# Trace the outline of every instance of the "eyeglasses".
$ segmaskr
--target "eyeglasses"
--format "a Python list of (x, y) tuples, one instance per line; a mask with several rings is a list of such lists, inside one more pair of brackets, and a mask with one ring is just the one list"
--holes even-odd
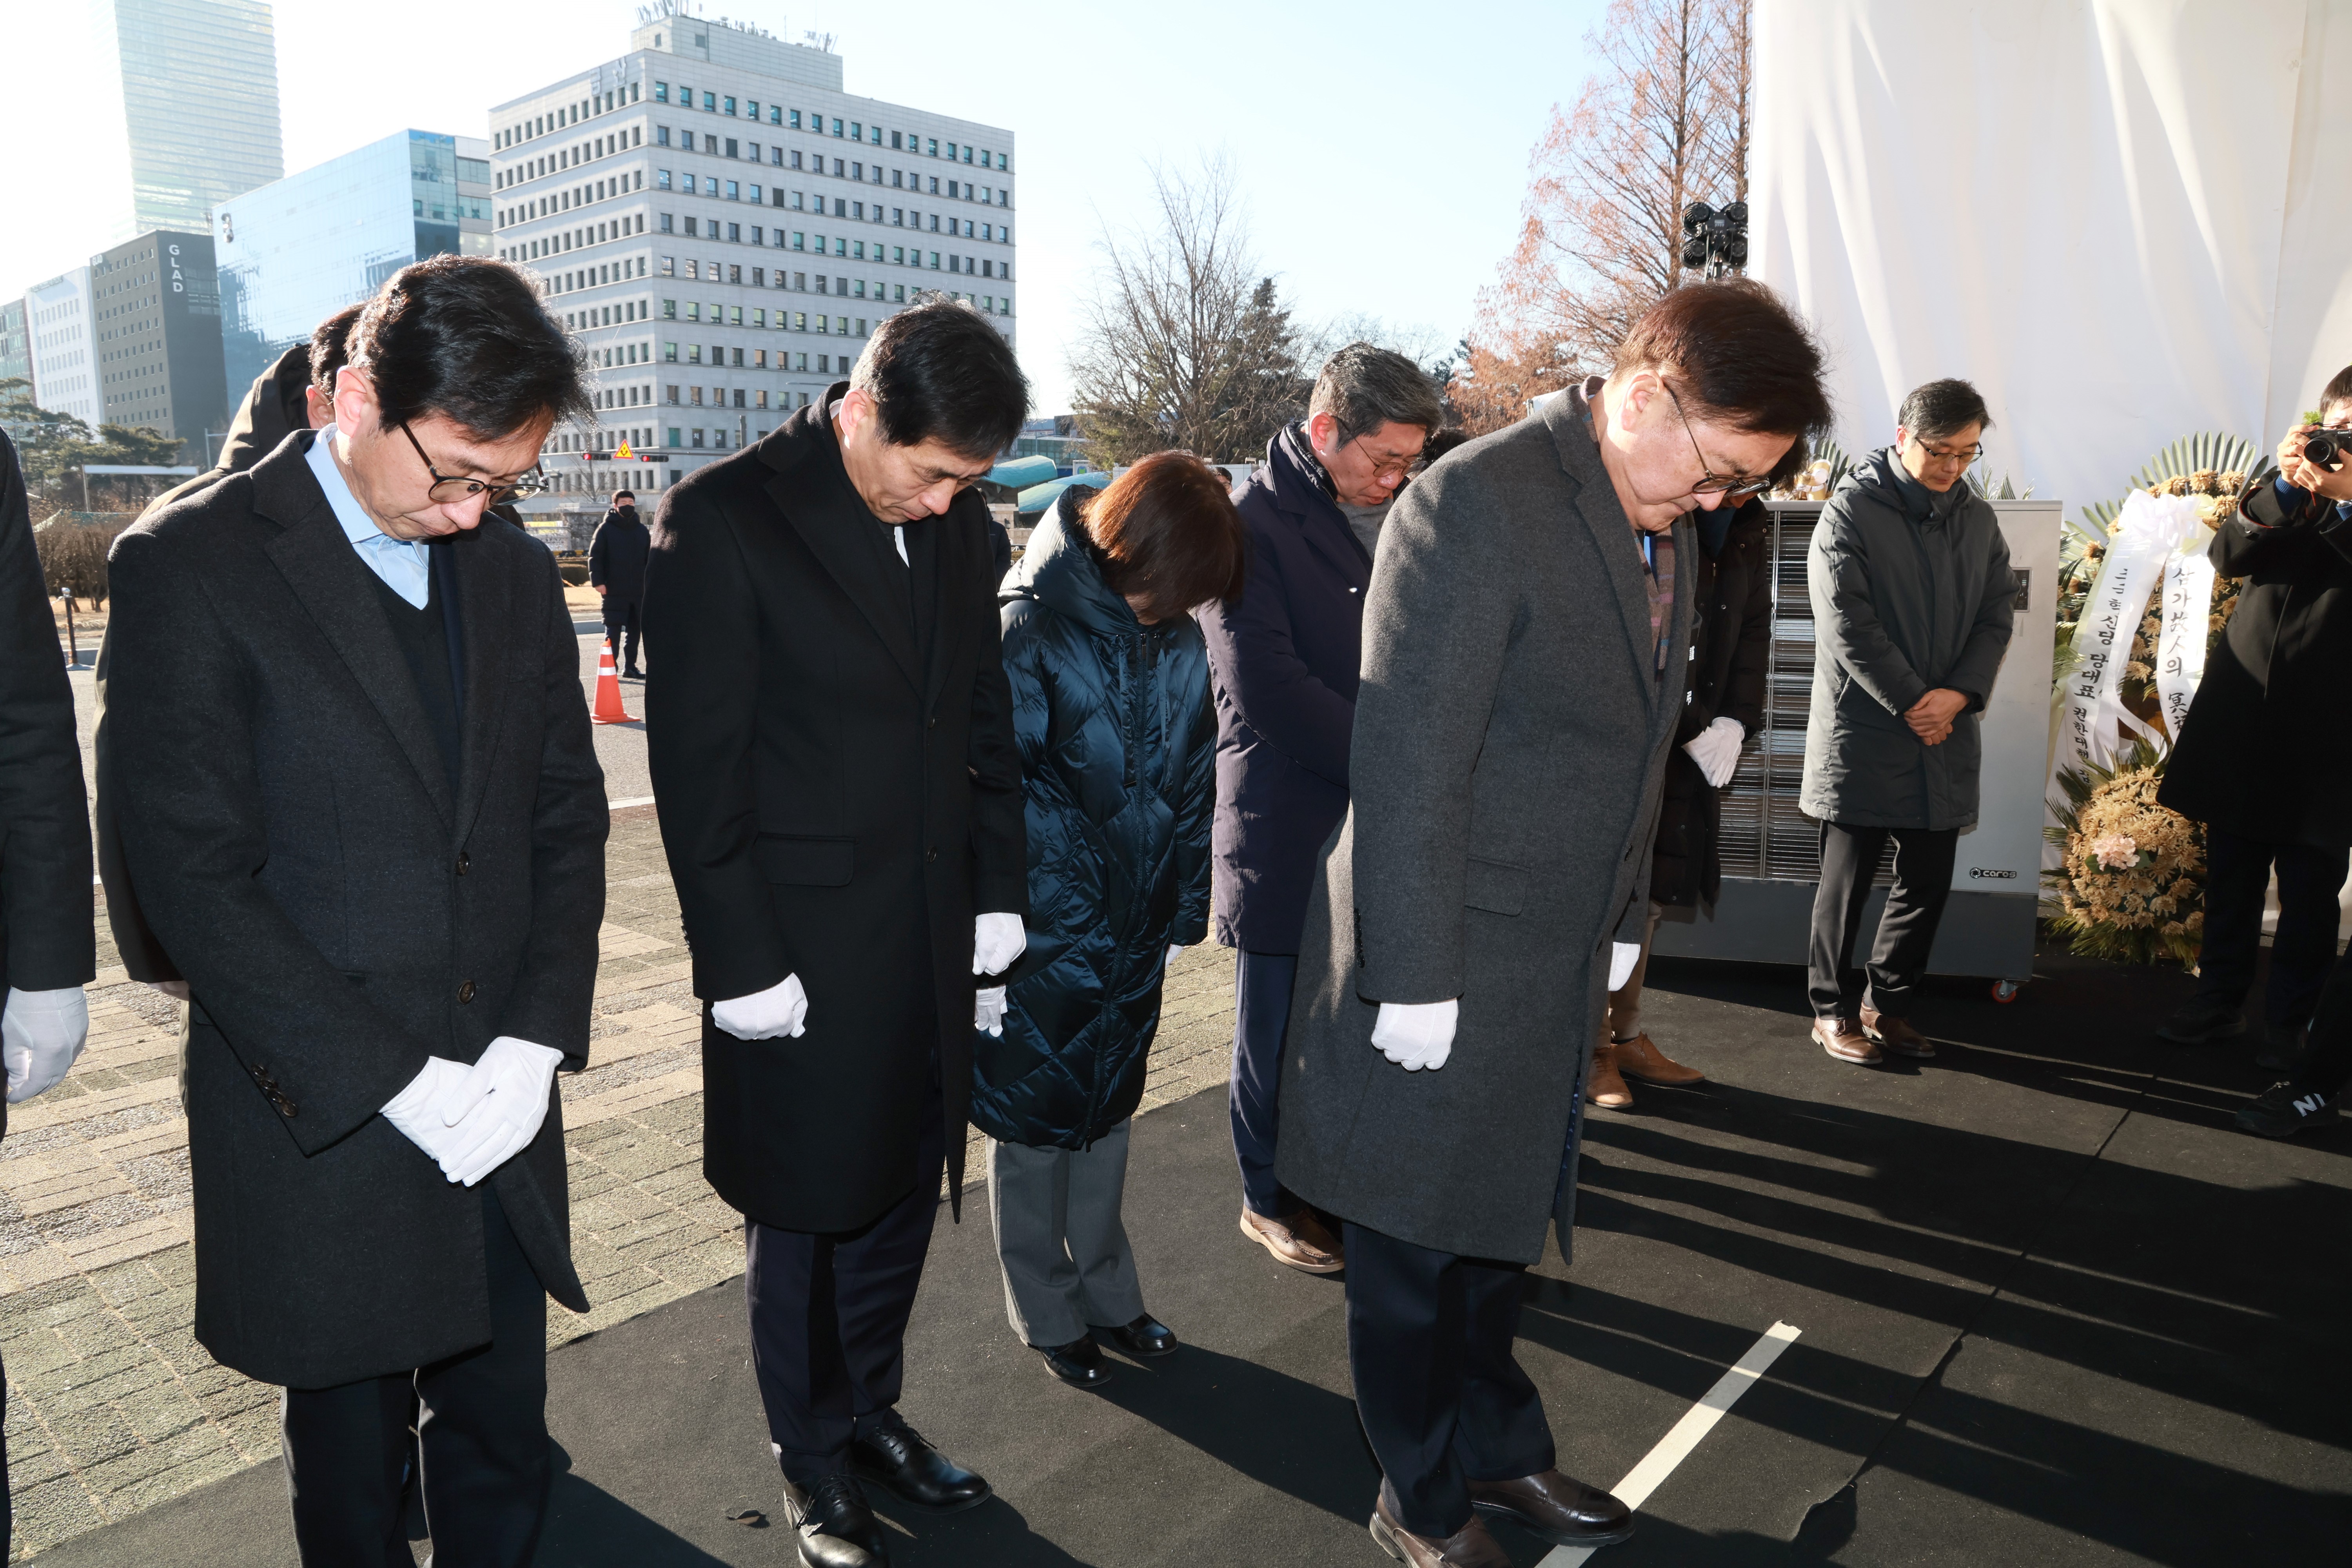
[[(1384, 461), (1367, 449), (1362, 454), (1374, 464), (1373, 474), (1376, 479), (1392, 479), (1401, 481), (1421, 456), (1420, 450), (1402, 458)], [(1366, 436), (1360, 436), (1348, 445), (1356, 446), (1365, 439)]]
[(1931, 446), (1919, 437), (1914, 437), (1913, 441), (1929, 458), (1943, 464), (1958, 464), (1964, 467), (1972, 466), (1982, 456), (1984, 448), (1981, 444), (1976, 444), (1965, 448), (1955, 449), (1937, 446)]
[(1692, 494), (1719, 494), (1728, 500), (1743, 500), (1762, 493), (1770, 488), (1772, 481), (1769, 476), (1758, 479), (1715, 476), (1708, 470), (1703, 452), (1698, 448), (1695, 435), (1674, 391), (1662, 378), (1659, 384), (1666, 392), (1685, 426), (1701, 468), (1702, 478), (1689, 488)]
[(454, 504), (488, 492), (488, 505), (495, 506), (520, 497), (538, 493), (546, 488), (547, 479), (535, 464), (530, 475), (504, 486), (471, 478), (442, 476), (434, 466), (404, 421), (398, 426), (434, 480), (428, 498), (436, 504)]

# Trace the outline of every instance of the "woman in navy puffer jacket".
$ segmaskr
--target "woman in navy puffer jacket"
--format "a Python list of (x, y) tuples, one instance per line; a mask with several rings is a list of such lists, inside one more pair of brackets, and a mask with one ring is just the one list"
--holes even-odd
[(989, 1185), (1012, 1326), (1066, 1383), (1094, 1388), (1109, 1378), (1096, 1329), (1134, 1355), (1166, 1354), (1175, 1337), (1145, 1311), (1120, 1215), (1129, 1120), (1139, 1103), (1169, 959), (1206, 936), (1215, 730), (1204, 644), (1190, 610), (1240, 588), (1244, 544), (1223, 476), (1185, 453), (1160, 453), (1142, 460), (1099, 493), (1071, 486), (1039, 524), (1002, 590), (1004, 658), (1024, 773), (1030, 903), (1027, 948), (1003, 991), (982, 992), (971, 1121), (992, 1137)]

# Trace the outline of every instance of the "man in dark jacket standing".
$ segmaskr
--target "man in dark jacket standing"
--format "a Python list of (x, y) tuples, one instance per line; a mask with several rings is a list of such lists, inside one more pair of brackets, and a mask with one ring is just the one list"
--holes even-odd
[(607, 642), (620, 658), (624, 678), (643, 679), (639, 666), (639, 639), (647, 563), (651, 545), (650, 532), (638, 517), (634, 491), (622, 489), (613, 493), (611, 509), (593, 537), (590, 552), (591, 582), (602, 598)]
[(1408, 471), (1444, 415), (1430, 379), (1405, 356), (1360, 342), (1342, 348), (1319, 372), (1306, 420), (1279, 431), (1235, 501), (1251, 545), (1247, 579), (1241, 595), (1201, 611), (1211, 662), (1219, 728), (1213, 878), (1216, 940), (1237, 950), (1235, 1032), (1229, 1096), (1233, 1137), (1243, 1185), (1240, 1229), (1282, 1262), (1314, 1274), (1341, 1268), (1339, 1247), (1318, 1218), (1280, 1185), (1274, 1173), (1280, 1064), (1313, 867), (1347, 808), (1350, 735), (1358, 688), (1363, 606), (1380, 528)]
[(661, 646), (663, 675), (648, 688), (651, 780), (705, 1013), (705, 1173), (721, 1198), (745, 1215), (752, 1360), (804, 1568), (871, 1568), (887, 1550), (856, 1475), (871, 1476), (920, 1508), (967, 1508), (989, 1496), (988, 1484), (923, 1441), (898, 1415), (904, 1339), (947, 1168), (950, 1203), (962, 1190), (977, 975), (1003, 973), (1022, 951), (1027, 902), (1021, 789), (982, 501), (971, 489), (1020, 430), (1027, 390), (1009, 344), (971, 307), (942, 303), (904, 310), (882, 322), (851, 376), (753, 447), (698, 471), (666, 494), (648, 574), (648, 641)]
[(544, 1422), (546, 1299), (587, 1310), (572, 1261), (557, 1069), (584, 1066), (604, 890), (604, 795), (579, 683), (577, 650), (551, 555), (485, 510), (530, 474), (553, 420), (588, 407), (574, 348), (525, 277), (488, 258), (444, 256), (395, 273), (353, 328), (330, 430), (295, 435), (256, 465), (132, 527), (114, 546), (110, 717), (124, 861), (156, 933), (192, 991), (182, 1075), (194, 1186), (196, 1338), (226, 1367), (287, 1387), (282, 1428), (297, 1543), (305, 1564), (382, 1563), (407, 1551), (403, 1479), (411, 1409), (421, 1403), (422, 1496), (431, 1532), (453, 1560), (520, 1568), (532, 1558), (553, 1479)]
[[(2329, 469), (2304, 457), (2310, 428), (2298, 426), (2280, 442), (2278, 478), (2249, 490), (2208, 548), (2218, 574), (2245, 579), (2235, 608), (2182, 724), (2158, 796), (2162, 805), (2204, 825), (2208, 862), (2199, 988), (2158, 1033), (2176, 1044), (2213, 1044), (2245, 1034), (2244, 1005), (2254, 979), (2266, 893), (2274, 870), (2280, 907), (2265, 990), (2265, 1066), (2291, 1068), (2335, 956), (2352, 827), (2352, 740), (2336, 716), (2344, 673), (2352, 668), (2352, 462)], [(2352, 429), (2352, 366), (2329, 382), (2320, 397), (2321, 426)]]
[[(0, 1133), (5, 1133), (6, 1107), (41, 1094), (64, 1078), (87, 1041), (89, 1014), (84, 987), (95, 975), (94, 933), (89, 895), (91, 852), (72, 696), (29, 523), (26, 494), (14, 445), (0, 432), (0, 983), (6, 990), (0, 1010), (0, 1061), (6, 1072), (5, 1103), (0, 1103)], [(0, 1563), (8, 1560), (10, 1535), (5, 1447), (0, 1447)]]
[[(2011, 634), (2015, 584), (1994, 510), (1963, 480), (1990, 420), (1982, 398), (1963, 380), (1925, 383), (1903, 400), (1895, 446), (1871, 456), (1846, 476), (1822, 513), (1811, 539), (1807, 569), (1817, 644), (1800, 807), (1820, 821), (1821, 869), (1808, 946), (1812, 1037), (1839, 1060), (1874, 1064), (1884, 1049), (1923, 1059), (1936, 1049), (1906, 1018), (1949, 891), (1958, 833), (1977, 822), (1981, 748), (1978, 723)], [(1895, 878), (1878, 926), (1857, 1018), (1843, 979), (1880, 855), (1890, 837), (1895, 844)]]

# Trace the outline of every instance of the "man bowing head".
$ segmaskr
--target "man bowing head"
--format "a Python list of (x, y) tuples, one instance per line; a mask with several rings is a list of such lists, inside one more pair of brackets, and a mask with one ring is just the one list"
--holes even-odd
[(531, 1560), (552, 1476), (544, 1422), (546, 1296), (587, 1310), (570, 1257), (565, 1164), (553, 1072), (584, 1065), (603, 900), (607, 810), (581, 691), (577, 646), (550, 552), (485, 510), (531, 487), (541, 441), (559, 415), (587, 409), (577, 351), (522, 274), (487, 258), (438, 257), (395, 273), (352, 326), (328, 426), (289, 434), (259, 463), (143, 519), (113, 547), (108, 726), (124, 867), (162, 948), (191, 989), (183, 1077), (194, 1191), (197, 1339), (226, 1366), (286, 1387), (282, 1432), (297, 1539), (305, 1564), (380, 1563), (408, 1552), (402, 1490), (415, 1410), (425, 1516), (446, 1560), (520, 1567)]
[(1001, 655), (986, 506), (970, 489), (1020, 430), (1027, 391), (1011, 348), (985, 318), (961, 304), (911, 307), (882, 322), (851, 376), (751, 448), (700, 470), (667, 493), (657, 522), (646, 588), (648, 751), (657, 810), (703, 999), (707, 1178), (747, 1220), (747, 1284), (755, 1369), (803, 1563), (813, 1568), (868, 1568), (887, 1554), (856, 1477), (874, 1478), (918, 1507), (952, 1510), (985, 1500), (988, 1485), (931, 1447), (898, 1415), (903, 1341), (947, 1166), (950, 1198), (961, 1189), (977, 975), (1003, 973), (1022, 952), (1027, 900), (1021, 776)]

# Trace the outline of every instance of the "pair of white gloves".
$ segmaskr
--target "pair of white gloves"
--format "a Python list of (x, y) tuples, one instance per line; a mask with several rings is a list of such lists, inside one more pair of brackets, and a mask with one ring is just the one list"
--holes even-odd
[[(761, 993), (712, 1004), (712, 1021), (730, 1034), (746, 1041), (798, 1037), (804, 1033), (808, 1001), (803, 984), (794, 973)], [(1008, 912), (991, 912), (975, 917), (972, 974), (998, 974), (1009, 969), (1026, 948), (1026, 933), (1020, 917)], [(1001, 1035), (1004, 989), (1001, 986), (976, 993), (975, 1026)]]
[[(976, 992), (975, 1027), (1000, 1038), (1003, 1033), (1003, 1019), (1006, 1005), (1006, 987), (999, 986)], [(1163, 965), (1171, 964), (1184, 949), (1183, 944), (1170, 944), (1165, 952)], [(975, 973), (983, 973), (976, 965)]]
[(37, 1096), (60, 1082), (83, 1050), (89, 1034), (89, 1009), (84, 989), (77, 986), (36, 992), (9, 988), (0, 1016), (0, 1062), (6, 1069), (6, 1103), (16, 1104)]
[[(1441, 1068), (1449, 1058), (1459, 1016), (1458, 998), (1430, 1004), (1381, 1003), (1370, 1040), (1390, 1060), (1410, 1071)], [(1612, 942), (1608, 989), (1613, 992), (1624, 986), (1641, 952), (1639, 944)]]
[(503, 1035), (492, 1040), (474, 1065), (430, 1057), (424, 1070), (381, 1110), (384, 1118), (435, 1161), (449, 1181), (472, 1187), (532, 1142), (547, 1113), (551, 1083), (562, 1057), (560, 1050)]

